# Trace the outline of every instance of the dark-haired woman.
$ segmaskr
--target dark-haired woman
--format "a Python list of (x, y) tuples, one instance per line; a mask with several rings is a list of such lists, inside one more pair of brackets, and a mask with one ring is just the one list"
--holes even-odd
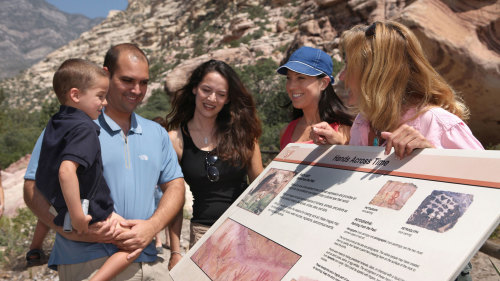
[[(247, 175), (250, 182), (254, 180), (263, 169), (258, 139), (261, 134), (261, 125), (256, 113), (255, 103), (251, 95), (244, 86), (235, 71), (228, 65), (222, 61), (210, 60), (197, 67), (192, 73), (186, 85), (176, 93), (172, 102), (172, 110), (167, 116), (168, 123), (167, 128), (182, 169), (186, 183), (190, 186), (194, 201), (190, 230), (190, 248), (227, 209), (247, 187)], [(177, 223), (171, 226), (179, 230), (182, 222), (182, 217), (178, 215)]]
[[(332, 74), (333, 68), (332, 58), (324, 52), (318, 49), (310, 47), (301, 47), (292, 54), (286, 64), (278, 68), (277, 73), (287, 76), (286, 89), (293, 106), (292, 121), (280, 132), (280, 149), (283, 149), (288, 143), (295, 142), (312, 143), (311, 132), (314, 124), (326, 126), (331, 126), (335, 132), (335, 137), (334, 144), (347, 144), (349, 141), (349, 133), (352, 122), (352, 117), (347, 113), (346, 108), (334, 91), (332, 85), (334, 81)], [(326, 144), (326, 140), (323, 139), (319, 141)]]

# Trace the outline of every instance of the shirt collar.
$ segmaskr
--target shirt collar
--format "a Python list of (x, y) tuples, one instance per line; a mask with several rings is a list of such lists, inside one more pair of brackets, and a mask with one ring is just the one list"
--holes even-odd
[(83, 111), (77, 108), (65, 105), (60, 105), (60, 111), (57, 113), (61, 116), (64, 116), (65, 119), (77, 119), (85, 122), (86, 123), (93, 124), (90, 126), (93, 126), (99, 136), (100, 131), (100, 127)]
[(362, 126), (368, 126), (369, 128), (369, 124), (370, 125), (368, 120), (360, 113), (358, 113), (353, 123), (355, 123)]
[[(102, 110), (102, 112), (98, 119), (98, 121), (99, 125), (105, 129), (110, 132), (117, 133), (122, 130), (121, 129), (121, 128), (112, 118), (105, 114), (105, 110)], [(135, 113), (132, 113), (131, 118), (131, 127), (129, 131), (130, 132), (134, 134), (142, 134), (142, 127), (139, 123), (138, 119)]]
[[(402, 124), (406, 124), (416, 128), (419, 127), (419, 122), (418, 118), (414, 118), (416, 117), (416, 112), (417, 112), (415, 107), (410, 107), (403, 115), (402, 113), (401, 121), (402, 119)], [(353, 123), (355, 123), (361, 126), (365, 126), (369, 128), (370, 124), (370, 122), (360, 113), (359, 112)]]

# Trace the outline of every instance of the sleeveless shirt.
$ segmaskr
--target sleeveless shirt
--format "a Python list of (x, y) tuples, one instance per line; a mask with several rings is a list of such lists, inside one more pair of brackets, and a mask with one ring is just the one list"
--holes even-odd
[(193, 207), (193, 216), (191, 221), (197, 223), (210, 226), (219, 218), (248, 186), (246, 178), (247, 175), (246, 168), (232, 166), (230, 163), (219, 158), (214, 165), (219, 170), (219, 180), (216, 182), (212, 182), (207, 178), (206, 157), (210, 152), (200, 150), (194, 143), (190, 135), (186, 124), (182, 124), (181, 131), (184, 145), (182, 157), (180, 162), (185, 181), (189, 186), (194, 198)]

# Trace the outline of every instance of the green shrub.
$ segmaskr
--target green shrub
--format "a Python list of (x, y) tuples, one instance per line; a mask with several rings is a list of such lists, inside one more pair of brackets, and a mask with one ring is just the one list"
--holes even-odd
[(153, 91), (146, 104), (143, 105), (136, 110), (136, 113), (145, 118), (150, 119), (160, 116), (164, 118), (170, 109), (170, 102), (168, 97), (166, 93), (161, 89), (157, 89)]
[(299, 19), (295, 19), (295, 20), (287, 22), (287, 25), (290, 27), (294, 27), (298, 25)]
[(240, 38), (236, 40), (230, 41), (229, 44), (232, 48), (239, 47), (241, 43), (247, 44), (252, 40), (256, 40), (262, 37), (264, 33), (264, 31), (263, 29), (259, 29), (255, 31)]
[(259, 29), (252, 33), (251, 38), (254, 40), (256, 40), (262, 37), (264, 33), (264, 29), (262, 28)]
[(56, 97), (53, 97), (53, 98), (46, 100), (42, 103), (42, 107), (39, 113), (39, 119), (38, 117), (39, 123), (39, 127), (43, 129), (44, 128), (45, 128), (48, 122), (53, 115), (59, 111), (60, 105), (60, 104)]
[(198, 56), (202, 55), (205, 51), (204, 47), (205, 45), (205, 38), (202, 32), (195, 37), (194, 43), (193, 41), (194, 48), (193, 52), (194, 56)]
[[(33, 213), (28, 208), (20, 208), (16, 216), (12, 218), (2, 217), (0, 221), (0, 246), (6, 249), (2, 252), (0, 252), (0, 262), (3, 268), (11, 270), (18, 268), (23, 268), (25, 264), (24, 254), (28, 251), (37, 220)], [(53, 235), (48, 235), (44, 242), (44, 251), (52, 248), (54, 237)]]
[(279, 52), (284, 53), (286, 53), (284, 52), (288, 49), (289, 45), (290, 44), (285, 44), (281, 46), (278, 48), (278, 50)]
[(0, 108), (0, 119), (1, 123), (0, 130), (0, 167), (7, 167), (12, 163), (18, 160), (22, 157), (31, 152), (38, 137), (52, 114), (54, 114), (53, 109), (58, 110), (58, 103), (51, 101), (43, 103), (41, 112), (29, 112), (22, 108), (16, 108), (4, 107)]
[(2, 105), (2, 104), (8, 97), (8, 96), (4, 89), (2, 88), (0, 88), (0, 105)]
[(345, 64), (344, 63), (343, 61), (337, 61), (336, 59), (332, 58), (333, 64), (333, 71), (332, 76), (334, 76), (334, 77), (343, 69)]
[(184, 60), (189, 58), (189, 54), (187, 53), (177, 53), (175, 56), (176, 59), (180, 60)]
[(161, 78), (160, 76), (166, 69), (165, 70), (166, 66), (163, 62), (164, 61), (158, 61), (150, 66), (149, 75), (150, 73), (150, 81), (157, 81)]
[(258, 18), (263, 19), (265, 19), (267, 16), (267, 12), (264, 7), (260, 5), (255, 5), (257, 6), (249, 6), (244, 8), (243, 11), (243, 12), (247, 12), (249, 14), (249, 18), (252, 19)]
[(232, 48), (235, 48), (240, 46), (241, 40), (234, 40), (229, 42), (229, 46)]
[(285, 90), (284, 79), (280, 79), (275, 71), (278, 66), (272, 59), (268, 58), (258, 60), (255, 65), (246, 65), (240, 68), (234, 67), (244, 84), (253, 95), (256, 102), (257, 111), (262, 123), (262, 129), (263, 133), (260, 139), (260, 147), (263, 152), (263, 163), (268, 164), (272, 158), (274, 158), (279, 150), (279, 130), (289, 122), (288, 115), (289, 111), (280, 107), (288, 103), (288, 97)]

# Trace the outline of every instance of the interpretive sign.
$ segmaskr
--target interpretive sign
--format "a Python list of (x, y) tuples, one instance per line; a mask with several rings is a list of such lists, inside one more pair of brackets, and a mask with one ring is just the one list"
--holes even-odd
[(330, 280), (340, 281), (377, 280), (395, 281), (410, 280), (453, 280), (481, 246), (500, 221), (500, 151), (485, 151), (429, 149), (416, 151), (409, 157), (399, 160), (394, 154), (384, 155), (382, 147), (320, 146), (308, 144), (289, 144), (273, 161), (174, 268), (170, 274), (174, 280), (272, 280), (301, 281)]

